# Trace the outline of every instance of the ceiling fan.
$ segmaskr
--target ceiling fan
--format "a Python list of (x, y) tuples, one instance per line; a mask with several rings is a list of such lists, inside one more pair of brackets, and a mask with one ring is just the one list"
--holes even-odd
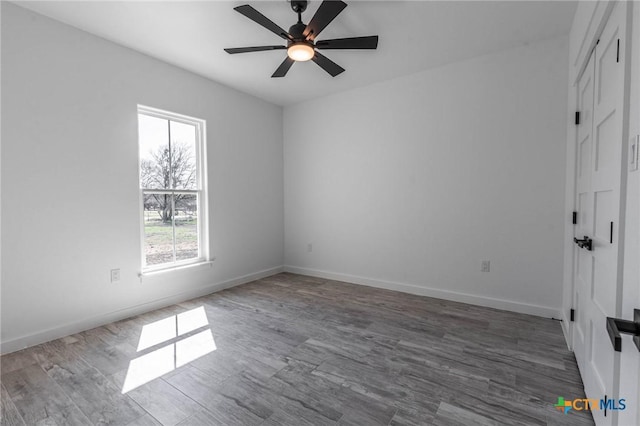
[(333, 1), (327, 0), (323, 1), (309, 23), (305, 25), (301, 19), (301, 15), (306, 9), (308, 1), (304, 0), (291, 0), (291, 8), (298, 16), (298, 22), (290, 27), (288, 32), (283, 29), (249, 5), (241, 5), (233, 9), (287, 41), (287, 46), (275, 45), (224, 49), (227, 53), (232, 54), (273, 50), (287, 50), (287, 56), (271, 77), (284, 77), (294, 62), (312, 60), (333, 77), (334, 77), (346, 70), (315, 50), (318, 49), (377, 49), (378, 36), (353, 37), (316, 41), (315, 39), (325, 27), (329, 25), (347, 5), (342, 1)]

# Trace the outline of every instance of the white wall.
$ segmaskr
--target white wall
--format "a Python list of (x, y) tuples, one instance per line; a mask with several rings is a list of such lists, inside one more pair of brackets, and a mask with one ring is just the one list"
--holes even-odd
[[(285, 108), (284, 117), (285, 187), (285, 266), (288, 270), (547, 316), (558, 316), (562, 296), (565, 158), (567, 107), (568, 38), (558, 38), (512, 49)], [(480, 273), (481, 260), (491, 260), (491, 273)]]
[[(280, 270), (283, 263), (283, 195), (282, 108), (275, 106), (2, 1), (2, 260), (1, 340), (3, 353), (145, 310)], [(212, 266), (158, 275), (140, 282), (140, 242), (137, 161), (137, 103), (207, 120), (211, 254), (217, 257)], [(121, 268), (122, 280), (116, 284), (109, 283), (109, 269)]]

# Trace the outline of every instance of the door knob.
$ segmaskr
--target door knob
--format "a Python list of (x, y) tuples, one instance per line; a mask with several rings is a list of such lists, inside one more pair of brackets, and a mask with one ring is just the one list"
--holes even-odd
[(624, 320), (616, 318), (607, 317), (606, 322), (607, 331), (615, 351), (621, 352), (621, 338), (620, 333), (630, 334), (633, 335), (633, 341), (640, 352), (640, 309), (634, 309), (634, 320), (632, 321)]
[(589, 236), (584, 236), (584, 239), (580, 239), (574, 238), (574, 242), (581, 248), (585, 248), (589, 251), (592, 251), (593, 248), (592, 245), (593, 240), (588, 237)]

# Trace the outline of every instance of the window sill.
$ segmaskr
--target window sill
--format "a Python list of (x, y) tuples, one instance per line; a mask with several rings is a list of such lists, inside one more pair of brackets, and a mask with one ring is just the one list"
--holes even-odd
[(155, 269), (145, 270), (138, 274), (139, 278), (142, 279), (162, 275), (167, 273), (176, 272), (187, 270), (198, 269), (211, 268), (215, 259), (214, 257), (210, 260), (204, 260), (192, 263)]

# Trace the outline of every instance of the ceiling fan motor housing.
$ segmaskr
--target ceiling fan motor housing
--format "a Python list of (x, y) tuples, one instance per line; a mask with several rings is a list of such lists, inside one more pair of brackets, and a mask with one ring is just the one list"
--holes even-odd
[(304, 41), (305, 37), (303, 33), (307, 25), (301, 22), (298, 22), (290, 27), (289, 29), (289, 33), (292, 37), (294, 41)]

